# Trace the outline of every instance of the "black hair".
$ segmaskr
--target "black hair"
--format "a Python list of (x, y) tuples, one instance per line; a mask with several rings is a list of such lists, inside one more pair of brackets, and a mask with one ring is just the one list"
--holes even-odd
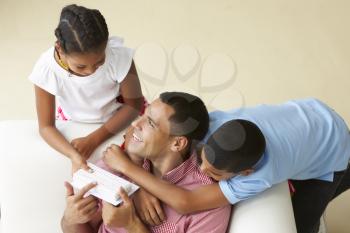
[(69, 54), (75, 52), (79, 53), (96, 52), (103, 48), (106, 44), (109, 36), (108, 28), (104, 18), (98, 10), (94, 9), (89, 9), (82, 6), (77, 6), (76, 4), (72, 4), (64, 7), (61, 12), (59, 24), (55, 30), (55, 35), (59, 44), (65, 53)]
[(252, 168), (259, 160), (265, 152), (266, 144), (265, 137), (257, 125), (247, 120), (238, 119), (236, 120), (232, 120), (225, 123), (220, 127), (209, 137), (207, 142), (204, 146), (204, 151), (206, 158), (211, 165), (217, 169), (229, 172), (238, 173), (244, 170)]
[(169, 119), (171, 127), (170, 134), (176, 136), (185, 136), (189, 141), (189, 146), (195, 146), (199, 141), (203, 139), (207, 132), (209, 127), (209, 115), (206, 107), (202, 100), (198, 97), (187, 93), (179, 92), (163, 92), (159, 97), (162, 102), (170, 106), (174, 109), (174, 113)]

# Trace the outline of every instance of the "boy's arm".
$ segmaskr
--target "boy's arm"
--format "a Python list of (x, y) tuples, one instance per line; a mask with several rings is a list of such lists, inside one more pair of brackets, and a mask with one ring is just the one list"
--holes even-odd
[(131, 162), (126, 155), (118, 146), (112, 145), (110, 150), (109, 148), (104, 155), (104, 160), (106, 164), (124, 174), (133, 180), (152, 194), (181, 214), (186, 214), (198, 211), (206, 210), (223, 206), (229, 204), (228, 200), (225, 197), (217, 183), (203, 186), (193, 190), (186, 190), (169, 183), (156, 177)]
[(173, 208), (181, 214), (188, 214), (193, 212), (206, 210), (223, 206), (229, 204), (228, 200), (224, 196), (217, 182), (216, 183), (209, 185), (202, 186), (193, 190), (184, 189), (158, 178), (151, 174), (147, 172), (143, 169), (131, 163), (130, 166), (122, 172), (159, 199)]

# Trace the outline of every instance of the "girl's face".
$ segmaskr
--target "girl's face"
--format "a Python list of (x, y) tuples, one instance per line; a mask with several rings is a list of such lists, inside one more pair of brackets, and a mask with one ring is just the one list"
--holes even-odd
[(73, 53), (67, 54), (63, 53), (61, 49), (58, 49), (61, 59), (69, 68), (73, 73), (79, 76), (87, 76), (93, 74), (99, 67), (100, 66), (104, 64), (106, 55), (105, 54), (105, 47), (98, 52), (80, 53)]

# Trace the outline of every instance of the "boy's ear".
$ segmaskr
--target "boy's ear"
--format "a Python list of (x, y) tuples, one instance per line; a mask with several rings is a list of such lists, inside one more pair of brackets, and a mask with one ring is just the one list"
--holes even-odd
[(247, 176), (253, 173), (254, 171), (254, 169), (247, 169), (245, 170), (240, 172), (239, 174), (243, 176)]
[(188, 143), (188, 139), (186, 137), (182, 136), (178, 136), (174, 137), (174, 140), (171, 146), (171, 150), (174, 152), (180, 152), (187, 148)]

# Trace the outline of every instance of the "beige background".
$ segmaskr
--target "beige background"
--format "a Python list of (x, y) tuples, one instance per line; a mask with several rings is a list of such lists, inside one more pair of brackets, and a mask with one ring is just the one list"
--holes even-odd
[[(289, 99), (313, 96), (321, 99), (338, 111), (350, 123), (350, 109), (348, 105), (350, 81), (349, 77), (350, 71), (350, 0), (297, 0), (293, 1), (281, 0), (252, 0), (248, 1), (234, 0), (191, 0), (174, 0), (120, 1), (77, 1), (76, 3), (99, 9), (105, 17), (111, 34), (124, 37), (127, 45), (136, 49), (135, 59), (143, 86), (144, 94), (151, 100), (159, 91), (176, 89), (194, 92), (203, 97), (211, 109), (224, 109), (261, 103), (280, 103)], [(54, 43), (54, 30), (58, 23), (59, 11), (70, 1), (57, 1), (31, 0), (24, 1), (0, 0), (0, 62), (1, 74), (0, 97), (0, 120), (15, 119), (35, 119), (35, 108), (32, 84), (27, 79), (35, 62), (41, 53)], [(337, 200), (333, 202), (327, 210), (327, 227), (331, 233), (350, 232), (350, 224), (346, 216), (350, 215), (350, 191)], [(213, 85), (220, 85), (216, 89)]]

